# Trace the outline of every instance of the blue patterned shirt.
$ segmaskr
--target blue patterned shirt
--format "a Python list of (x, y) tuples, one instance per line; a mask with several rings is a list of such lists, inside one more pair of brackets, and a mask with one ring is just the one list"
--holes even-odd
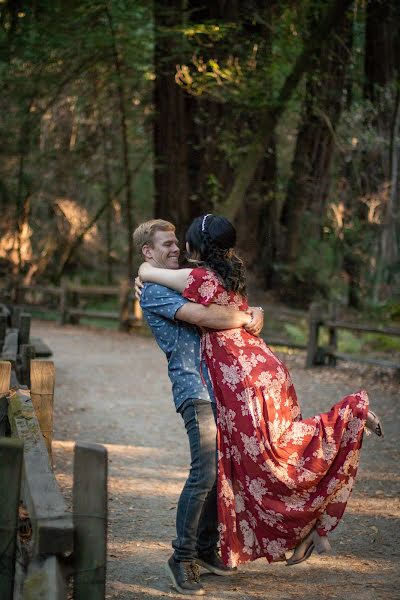
[[(196, 327), (175, 318), (176, 312), (189, 301), (177, 292), (162, 285), (146, 283), (143, 288), (140, 303), (145, 318), (158, 344), (166, 355), (168, 362), (168, 372), (172, 385), (173, 396), (177, 412), (187, 399), (202, 399), (215, 402), (207, 367), (204, 361), (201, 361), (200, 336)], [(202, 364), (202, 374), (207, 385), (204, 385), (200, 372), (200, 364)]]

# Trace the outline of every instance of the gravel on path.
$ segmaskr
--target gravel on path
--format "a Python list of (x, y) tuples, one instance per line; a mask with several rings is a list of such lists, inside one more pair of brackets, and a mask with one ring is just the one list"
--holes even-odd
[[(171, 552), (177, 501), (188, 470), (189, 454), (186, 436), (180, 416), (174, 410), (164, 356), (151, 337), (85, 327), (64, 326), (42, 321), (34, 321), (32, 334), (41, 337), (52, 349), (56, 370), (54, 451), (56, 476), (67, 500), (71, 500), (73, 444), (78, 440), (105, 444), (109, 452), (109, 529), (107, 575), (107, 598), (122, 600), (155, 600), (161, 598), (183, 598), (173, 590), (164, 572), (164, 565)], [(400, 598), (400, 541), (399, 402), (398, 385), (390, 373), (361, 366), (303, 369), (304, 355), (296, 353), (281, 355), (289, 366), (305, 417), (324, 411), (346, 394), (362, 387), (368, 390), (372, 405), (383, 418), (385, 429), (385, 441), (372, 436), (365, 439), (358, 477), (343, 520), (331, 537), (333, 553), (326, 556), (312, 556), (307, 562), (288, 568), (284, 563), (269, 565), (262, 559), (241, 567), (238, 574), (229, 578), (205, 574), (202, 578), (209, 600), (322, 600), (394, 600)]]

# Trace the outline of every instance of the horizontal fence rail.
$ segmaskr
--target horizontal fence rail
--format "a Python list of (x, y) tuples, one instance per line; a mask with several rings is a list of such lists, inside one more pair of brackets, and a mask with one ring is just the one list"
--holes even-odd
[[(59, 314), (59, 319), (62, 324), (78, 324), (80, 318), (114, 320), (118, 322), (120, 330), (127, 330), (132, 325), (142, 323), (142, 315), (139, 303), (133, 296), (129, 285), (125, 280), (120, 286), (86, 286), (63, 283), (60, 287), (48, 286), (26, 286), (20, 285), (13, 288), (12, 296), (15, 304), (22, 310), (34, 308), (52, 310)], [(90, 298), (96, 299), (103, 298), (115, 298), (117, 305), (117, 310), (101, 310), (86, 308), (83, 304)]]
[[(338, 330), (344, 330), (353, 331), (361, 333), (368, 333), (377, 334), (389, 337), (400, 337), (400, 328), (388, 327), (382, 326), (378, 327), (367, 324), (354, 323), (342, 320), (337, 318), (338, 308), (336, 304), (331, 304), (329, 311), (324, 310), (320, 304), (316, 303), (312, 303), (309, 312), (309, 330), (307, 350), (306, 366), (321, 365), (327, 364), (331, 366), (335, 366), (338, 360), (368, 364), (397, 370), (400, 375), (400, 360), (395, 361), (361, 355), (363, 356), (346, 353), (342, 353), (337, 350), (338, 346)], [(326, 327), (328, 334), (328, 346), (319, 346), (319, 338), (322, 327)]]
[[(143, 316), (138, 301), (132, 297), (132, 291), (127, 281), (123, 281), (120, 286), (91, 286), (75, 285), (64, 282), (59, 288), (52, 286), (16, 286), (11, 295), (21, 303), (13, 307), (11, 312), (11, 326), (7, 328), (6, 321), (10, 316), (6, 316), (7, 307), (3, 307), (4, 313), (0, 313), (0, 344), (4, 341), (2, 358), (15, 363), (18, 345), (23, 338), (25, 343), (29, 334), (23, 332), (24, 310), (28, 307), (48, 307), (43, 297), (47, 294), (58, 300), (53, 307), (59, 315), (61, 324), (71, 323), (78, 324), (81, 318), (105, 319), (117, 321), (120, 330), (129, 330), (132, 325), (139, 325), (143, 323)], [(338, 306), (331, 302), (329, 307), (313, 302), (308, 311), (277, 306), (265, 307), (265, 317), (266, 325), (262, 335), (269, 346), (284, 347), (306, 351), (306, 367), (317, 365), (326, 365), (335, 366), (338, 361), (348, 361), (368, 364), (400, 370), (400, 360), (389, 360), (372, 356), (356, 355), (338, 351), (338, 331), (345, 330), (361, 333), (369, 333), (387, 336), (400, 336), (400, 328), (356, 323), (338, 318)], [(304, 343), (283, 338), (280, 333), (270, 328), (270, 323), (298, 324), (300, 321), (308, 323), (307, 339)], [(101, 310), (85, 307), (84, 302), (89, 298), (115, 298), (118, 302), (118, 310)], [(29, 344), (33, 345), (36, 356), (46, 356), (46, 345), (40, 339), (31, 339)], [(324, 347), (320, 343), (320, 333), (323, 328), (327, 329), (329, 341)], [(20, 330), (17, 340), (14, 324), (19, 324)], [(33, 304), (23, 303), (29, 299)], [(25, 321), (26, 332), (29, 326)], [(34, 302), (35, 294), (38, 299)]]

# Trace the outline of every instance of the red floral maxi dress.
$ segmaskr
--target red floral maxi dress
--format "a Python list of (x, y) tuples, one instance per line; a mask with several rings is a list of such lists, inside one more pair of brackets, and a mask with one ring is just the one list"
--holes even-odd
[[(331, 411), (303, 420), (294, 387), (287, 369), (262, 340), (239, 328), (222, 331), (208, 331), (202, 335), (202, 346), (210, 373), (218, 408), (218, 506), (221, 552), (224, 563), (233, 566), (262, 557), (271, 562), (282, 557), (285, 551), (293, 549), (315, 525), (322, 536), (336, 527), (345, 509), (356, 475), (368, 407), (368, 397), (365, 390), (349, 395), (333, 406)], [(249, 306), (241, 295), (226, 291), (213, 273), (202, 268), (194, 268), (182, 296), (204, 305), (215, 303), (243, 310)]]

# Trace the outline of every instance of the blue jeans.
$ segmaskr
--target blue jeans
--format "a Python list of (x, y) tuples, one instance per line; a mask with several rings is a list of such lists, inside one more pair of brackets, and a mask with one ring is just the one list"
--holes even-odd
[(216, 433), (216, 406), (208, 401), (190, 399), (185, 401), (179, 411), (184, 421), (189, 440), (191, 459), (191, 465), (189, 475), (182, 491), (178, 502), (176, 522), (177, 537), (172, 543), (174, 550), (174, 558), (179, 561), (194, 559), (198, 553), (206, 553), (213, 550), (217, 547), (219, 536), (217, 528), (217, 484), (216, 480), (217, 468)]

